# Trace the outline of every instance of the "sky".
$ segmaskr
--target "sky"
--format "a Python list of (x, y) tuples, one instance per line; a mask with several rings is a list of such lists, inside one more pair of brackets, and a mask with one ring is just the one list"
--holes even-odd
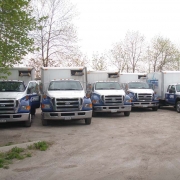
[(74, 24), (76, 28), (79, 41), (80, 50), (90, 58), (95, 53), (101, 54), (105, 53), (111, 49), (115, 43), (123, 41), (127, 32), (137, 31), (144, 36), (148, 43), (154, 36), (160, 35), (171, 40), (175, 44), (179, 45), (180, 39), (180, 0), (71, 0), (72, 4), (76, 5), (76, 11), (78, 15), (74, 20)]

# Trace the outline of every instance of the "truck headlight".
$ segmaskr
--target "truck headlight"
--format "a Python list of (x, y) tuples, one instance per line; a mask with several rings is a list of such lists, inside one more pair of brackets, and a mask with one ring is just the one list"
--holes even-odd
[(85, 104), (84, 107), (87, 108), (92, 108), (92, 103), (88, 104)]
[(43, 104), (40, 106), (44, 109), (50, 109), (50, 105), (48, 104)]
[(159, 97), (158, 96), (154, 96), (154, 100), (159, 100)]
[(92, 99), (92, 103), (95, 104), (99, 104), (99, 100), (94, 99), (93, 101)]
[(21, 105), (21, 110), (30, 110), (30, 108), (32, 107), (23, 105), (22, 107)]
[(128, 99), (124, 101), (127, 103), (131, 103), (132, 101), (132, 99)]

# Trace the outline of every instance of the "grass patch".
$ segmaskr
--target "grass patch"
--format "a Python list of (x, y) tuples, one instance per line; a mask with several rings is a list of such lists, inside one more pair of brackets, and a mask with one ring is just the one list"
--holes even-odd
[(42, 151), (46, 151), (49, 146), (49, 144), (47, 142), (43, 141), (35, 143), (32, 145), (28, 146), (28, 149), (32, 150), (33, 149), (39, 150)]
[(15, 144), (13, 142), (9, 142), (3, 145), (0, 145), (0, 147), (9, 146)]
[(13, 145), (13, 142), (8, 142), (8, 143), (4, 145), (7, 146)]
[(10, 167), (7, 165), (11, 164), (14, 159), (16, 159), (21, 160), (25, 158), (30, 157), (32, 156), (30, 152), (27, 151), (31, 150), (35, 150), (46, 151), (49, 146), (49, 144), (47, 142), (43, 141), (35, 143), (32, 145), (28, 146), (28, 148), (26, 149), (17, 147), (13, 147), (10, 151), (2, 153), (0, 153), (0, 168), (8, 169)]

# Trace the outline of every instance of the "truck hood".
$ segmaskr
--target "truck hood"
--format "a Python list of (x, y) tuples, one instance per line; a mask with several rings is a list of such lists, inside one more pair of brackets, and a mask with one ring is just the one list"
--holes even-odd
[(0, 98), (9, 99), (20, 99), (25, 96), (25, 92), (0, 92)]
[(151, 89), (128, 89), (128, 91), (135, 93), (149, 93), (153, 94), (155, 92)]
[(85, 92), (83, 90), (81, 91), (74, 91), (70, 90), (72, 91), (48, 91), (47, 94), (49, 97), (64, 98), (83, 98), (85, 96)]
[(125, 95), (125, 94), (124, 90), (97, 90), (94, 92), (100, 95)]

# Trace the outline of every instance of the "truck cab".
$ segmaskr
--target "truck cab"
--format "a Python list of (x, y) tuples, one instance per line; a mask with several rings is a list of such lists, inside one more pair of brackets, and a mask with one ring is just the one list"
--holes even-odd
[(180, 113), (180, 83), (175, 83), (177, 84), (170, 84), (167, 89), (167, 92), (165, 94), (165, 104), (163, 105), (168, 105), (173, 106), (175, 107), (177, 112)]
[[(1, 79), (0, 82), (0, 123), (13, 122), (23, 121), (26, 127), (30, 127), (32, 122), (32, 118), (35, 114), (36, 108), (40, 108), (40, 96), (41, 98), (38, 82), (34, 80), (33, 71), (35, 70), (32, 68), (28, 68), (19, 67), (15, 68), (11, 68), (10, 71), (10, 75), (6, 78), (8, 79)], [(24, 74), (21, 74), (23, 70)]]
[(119, 74), (118, 72), (106, 71), (89, 71), (87, 74), (88, 83), (91, 88), (89, 88), (90, 90), (90, 95), (93, 107), (93, 116), (96, 116), (96, 114), (101, 112), (118, 113), (123, 112), (125, 116), (129, 116), (131, 111), (131, 100), (129, 96), (125, 94), (125, 92), (122, 87), (120, 83), (118, 82)]
[(129, 116), (130, 115), (131, 107), (131, 102), (130, 97), (126, 95), (124, 91), (118, 82), (114, 81), (96, 81), (96, 82), (92, 84), (91, 98), (93, 106), (93, 115), (95, 116), (97, 112), (101, 112), (118, 113), (123, 112), (125, 116)]
[(162, 72), (157, 72), (149, 73), (148, 76), (148, 82), (153, 85), (153, 89), (157, 92), (159, 101), (159, 108), (163, 107), (164, 106), (171, 106), (175, 108), (178, 113), (180, 113), (180, 83), (179, 81), (180, 71), (160, 71)]
[[(91, 99), (87, 96), (85, 92), (86, 82), (86, 68), (79, 68), (56, 67), (52, 68), (42, 68), (41, 76), (43, 85), (43, 89), (44, 93), (42, 97), (41, 106), (42, 114), (41, 118), (43, 126), (46, 126), (50, 120), (65, 120), (63, 121), (72, 120), (80, 120), (84, 119), (87, 125), (91, 124), (92, 112), (92, 104)], [(63, 77), (60, 79), (56, 77)]]
[(130, 96), (132, 103), (132, 108), (138, 107), (143, 108), (152, 108), (153, 111), (157, 111), (158, 109), (159, 103), (158, 96), (154, 93), (153, 89), (151, 89), (147, 83), (142, 81), (133, 81), (126, 83), (125, 88), (126, 93)]

